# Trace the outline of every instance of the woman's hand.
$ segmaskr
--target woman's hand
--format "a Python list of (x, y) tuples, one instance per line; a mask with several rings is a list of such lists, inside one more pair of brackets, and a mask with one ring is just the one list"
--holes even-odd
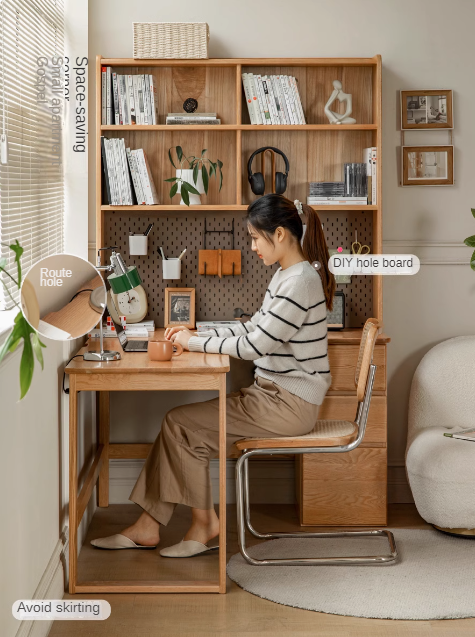
[(193, 336), (192, 332), (184, 326), (175, 326), (170, 328), (166, 328), (165, 333), (165, 338), (168, 340), (179, 343), (186, 350), (188, 350), (188, 343), (189, 339)]

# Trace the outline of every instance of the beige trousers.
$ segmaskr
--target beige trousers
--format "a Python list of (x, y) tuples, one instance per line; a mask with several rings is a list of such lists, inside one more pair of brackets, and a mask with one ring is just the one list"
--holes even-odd
[[(139, 505), (160, 523), (167, 525), (177, 503), (200, 509), (212, 509), (213, 503), (209, 470), (209, 459), (218, 456), (219, 428), (219, 410), (218, 397), (210, 400), (176, 407), (168, 412), (163, 419), (161, 430), (155, 441), (129, 498)], [(312, 404), (289, 392), (273, 382), (257, 376), (254, 385), (226, 395), (226, 452), (230, 454), (236, 441), (243, 438), (258, 437), (300, 436), (313, 430), (320, 406)]]

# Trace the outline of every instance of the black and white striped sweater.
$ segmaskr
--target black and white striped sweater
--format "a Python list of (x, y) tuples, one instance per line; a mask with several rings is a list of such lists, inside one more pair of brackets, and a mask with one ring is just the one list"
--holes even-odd
[(190, 351), (221, 353), (255, 362), (257, 375), (275, 382), (290, 392), (313, 404), (321, 405), (331, 382), (331, 376), (328, 357), (327, 314), (324, 292), (320, 276), (308, 261), (302, 261), (283, 270), (279, 268), (275, 273), (266, 292), (261, 309), (246, 323), (236, 322), (236, 326), (211, 330), (190, 338), (188, 345)]

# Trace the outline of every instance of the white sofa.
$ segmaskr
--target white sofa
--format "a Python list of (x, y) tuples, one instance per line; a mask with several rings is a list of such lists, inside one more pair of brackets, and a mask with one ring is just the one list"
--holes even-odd
[(435, 346), (424, 356), (417, 368), (412, 381), (409, 404), (408, 435), (406, 453), (406, 472), (418, 512), (424, 520), (444, 529), (475, 529), (475, 442), (454, 439), (443, 436), (443, 432), (475, 427), (475, 336), (462, 336), (450, 339)]

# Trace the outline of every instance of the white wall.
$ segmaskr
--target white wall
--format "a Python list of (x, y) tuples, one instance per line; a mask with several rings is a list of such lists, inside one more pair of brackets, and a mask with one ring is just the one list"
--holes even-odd
[[(475, 3), (464, 0), (419, 3), (406, 0), (293, 0), (223, 2), (219, 0), (183, 1), (175, 5), (148, 0), (102, 0), (89, 3), (89, 55), (91, 60), (99, 53), (106, 57), (132, 57), (132, 21), (207, 21), (210, 27), (210, 57), (368, 57), (381, 53), (383, 65), (383, 235), (385, 252), (408, 252), (420, 255), (424, 263), (416, 277), (387, 278), (384, 283), (384, 314), (385, 330), (393, 340), (388, 348), (389, 428), (389, 463), (394, 475), (394, 493), (406, 493), (402, 484), (407, 421), (408, 394), (412, 375), (423, 354), (435, 344), (450, 337), (474, 332), (475, 301), (475, 275), (467, 265), (472, 250), (462, 245), (463, 238), (475, 233), (475, 224), (469, 209), (475, 205), (473, 190), (475, 127), (473, 116), (475, 85), (472, 81), (472, 28), (475, 18)], [(455, 187), (399, 187), (399, 89), (440, 88), (454, 90)], [(149, 412), (148, 403), (136, 401), (126, 417), (113, 423), (118, 435), (139, 440), (153, 440), (161, 417), (169, 404), (153, 397), (155, 419), (141, 424), (142, 410)], [(406, 144), (448, 143), (448, 132), (406, 134)], [(95, 238), (94, 209), (94, 156), (90, 153), (90, 208), (89, 241)], [(117, 397), (116, 403), (125, 406), (126, 399)], [(93, 100), (94, 86), (90, 81), (90, 95)]]

